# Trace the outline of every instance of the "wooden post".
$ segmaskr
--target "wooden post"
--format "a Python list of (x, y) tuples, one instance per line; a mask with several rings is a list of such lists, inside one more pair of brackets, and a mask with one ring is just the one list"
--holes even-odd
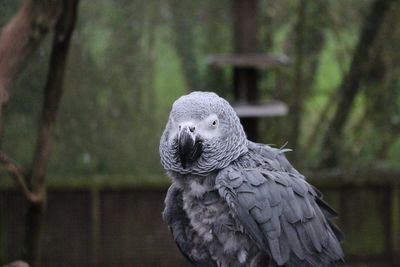
[(391, 190), (391, 220), (391, 224), (390, 233), (391, 241), (388, 245), (392, 248), (390, 252), (391, 252), (392, 264), (397, 266), (400, 262), (399, 263), (400, 249), (400, 186), (397, 182), (396, 184), (392, 185)]
[[(235, 53), (240, 54), (257, 53), (257, 34), (258, 30), (257, 19), (257, 12), (258, 0), (233, 0), (233, 12), (234, 34), (234, 47)], [(257, 85), (258, 79), (256, 68), (250, 67), (234, 67), (234, 93), (235, 101), (240, 102), (248, 102), (253, 103), (257, 101), (259, 96)], [(255, 141), (257, 140), (258, 127), (256, 118), (243, 118), (242, 123), (249, 139)]]
[(100, 200), (100, 188), (95, 187), (90, 190), (90, 197), (91, 221), (90, 225), (91, 229), (91, 262), (92, 266), (98, 266), (100, 262), (100, 249), (101, 233), (100, 226), (101, 228), (100, 222), (101, 218), (100, 213), (101, 213)]

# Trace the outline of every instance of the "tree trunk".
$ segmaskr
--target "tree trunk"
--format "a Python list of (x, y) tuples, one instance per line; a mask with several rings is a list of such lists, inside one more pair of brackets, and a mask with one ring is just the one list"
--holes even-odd
[(296, 22), (288, 33), (285, 42), (285, 52), (289, 57), (293, 59), (292, 69), (281, 72), (278, 77), (277, 87), (273, 91), (273, 97), (281, 99), (289, 104), (289, 113), (287, 117), (283, 118), (276, 122), (271, 122), (275, 124), (269, 127), (268, 134), (272, 139), (268, 142), (277, 143), (282, 143), (282, 141), (288, 141), (288, 147), (292, 148), (293, 152), (288, 154), (291, 160), (298, 162), (301, 158), (297, 156), (299, 151), (301, 137), (303, 136), (301, 129), (302, 122), (304, 114), (304, 105), (313, 92), (314, 83), (320, 60), (321, 53), (325, 44), (325, 34), (328, 23), (328, 17), (329, 3), (323, 0), (309, 1), (299, 0), (297, 8), (297, 18)]
[[(400, 42), (400, 32), (398, 28), (400, 25), (398, 18), (398, 13), (400, 10), (400, 3), (398, 2), (393, 7), (387, 16), (379, 37), (379, 41), (374, 46), (372, 56), (372, 62), (374, 62), (369, 70), (366, 78), (363, 82), (363, 87), (365, 87), (366, 107), (366, 120), (372, 124), (374, 131), (380, 136), (373, 141), (377, 143), (374, 153), (374, 158), (380, 162), (386, 159), (387, 154), (396, 138), (399, 136), (398, 129), (396, 129), (396, 124), (392, 121), (398, 112), (399, 108), (399, 103), (398, 76), (400, 57), (398, 53), (398, 46)], [(366, 131), (364, 128), (359, 131)], [(371, 142), (369, 139), (367, 142)]]
[(44, 99), (38, 137), (35, 150), (30, 177), (30, 185), (33, 193), (40, 196), (41, 201), (38, 203), (30, 203), (26, 221), (26, 259), (34, 266), (40, 266), (41, 247), (43, 222), (45, 212), (46, 200), (46, 174), (52, 148), (53, 135), (55, 126), (57, 112), (63, 91), (63, 85), (64, 75), (71, 36), (75, 25), (77, 13), (77, 8), (79, 0), (64, 0), (62, 12), (56, 26), (54, 36), (47, 80), (44, 91)]
[(40, 266), (40, 260), (42, 252), (42, 240), (43, 226), (45, 211), (45, 204), (42, 200), (40, 203), (34, 203), (30, 202), (29, 205), (25, 220), (25, 244), (24, 252), (25, 254), (23, 258), (33, 266)]
[(380, 0), (375, 0), (370, 7), (370, 11), (364, 22), (358, 43), (355, 50), (348, 74), (346, 75), (338, 89), (339, 93), (339, 102), (335, 113), (328, 127), (323, 140), (322, 147), (320, 167), (333, 167), (337, 165), (338, 161), (338, 155), (341, 144), (340, 140), (342, 136), (342, 133), (356, 95), (359, 91), (361, 79), (365, 76), (369, 65), (372, 64), (371, 59), (370, 51), (375, 41), (386, 14), (390, 7), (393, 0), (382, 1)]
[(294, 161), (297, 157), (297, 152), (299, 136), (300, 132), (301, 116), (303, 111), (304, 89), (304, 53), (305, 31), (307, 17), (306, 16), (306, 10), (307, 0), (302, 0), (299, 2), (298, 13), (298, 21), (295, 30), (296, 34), (294, 62), (294, 75), (290, 105), (290, 112), (289, 121), (290, 129), (289, 142), (289, 146), (294, 149), (292, 155)]

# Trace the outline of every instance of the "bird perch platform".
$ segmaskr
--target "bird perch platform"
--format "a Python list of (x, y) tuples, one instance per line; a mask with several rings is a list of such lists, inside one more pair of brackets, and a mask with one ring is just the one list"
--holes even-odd
[(289, 64), (290, 62), (289, 58), (285, 55), (256, 54), (217, 54), (215, 55), (209, 55), (206, 60), (207, 64), (213, 66), (219, 67), (230, 66), (242, 68), (253, 68), (258, 69), (277, 68), (277, 67)]
[(243, 102), (245, 103), (233, 103), (233, 107), (237, 114), (241, 118), (258, 118), (269, 117), (282, 116), (288, 114), (288, 108), (286, 104), (280, 101), (272, 100), (262, 104), (254, 104)]

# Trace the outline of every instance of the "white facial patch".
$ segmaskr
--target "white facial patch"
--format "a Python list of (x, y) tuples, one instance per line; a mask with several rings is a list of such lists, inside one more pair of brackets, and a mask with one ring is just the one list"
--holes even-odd
[(179, 133), (181, 129), (186, 127), (194, 129), (193, 132), (194, 135), (197, 135), (204, 139), (210, 139), (221, 135), (221, 131), (219, 128), (220, 125), (218, 117), (216, 114), (212, 114), (199, 121), (197, 120), (190, 120), (177, 122), (171, 118), (171, 126), (170, 132), (169, 141), (172, 142), (173, 138)]
[(198, 135), (205, 139), (209, 139), (220, 136), (221, 135), (221, 131), (219, 127), (220, 125), (218, 117), (216, 114), (212, 114), (197, 123), (198, 130), (197, 131)]

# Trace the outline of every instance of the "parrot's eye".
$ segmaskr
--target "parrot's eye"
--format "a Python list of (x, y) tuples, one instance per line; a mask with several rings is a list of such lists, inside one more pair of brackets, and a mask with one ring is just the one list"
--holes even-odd
[(218, 126), (218, 120), (213, 120), (211, 124), (212, 127), (215, 128)]
[(203, 124), (205, 128), (206, 129), (210, 130), (214, 130), (218, 128), (219, 126), (219, 119), (217, 115), (215, 114), (211, 114), (202, 121), (204, 121)]

